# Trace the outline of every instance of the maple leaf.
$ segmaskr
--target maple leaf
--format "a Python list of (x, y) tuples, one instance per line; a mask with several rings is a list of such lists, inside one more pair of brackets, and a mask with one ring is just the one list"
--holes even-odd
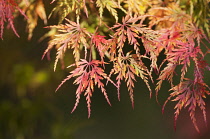
[(162, 83), (164, 80), (168, 80), (171, 84), (172, 87), (173, 85), (173, 78), (175, 71), (175, 69), (177, 65), (173, 63), (168, 63), (166, 67), (162, 70), (157, 80), (160, 80), (157, 82), (156, 91), (156, 96), (158, 95), (158, 91), (160, 90)]
[(150, 96), (152, 91), (151, 92), (150, 86), (148, 82), (148, 77), (147, 71), (148, 73), (146, 66), (141, 62), (143, 61), (136, 61), (130, 54), (130, 52), (129, 52), (123, 57), (117, 57), (113, 60), (113, 64), (114, 64), (113, 68), (110, 73), (109, 77), (113, 74), (117, 74), (116, 78), (117, 82), (118, 96), (119, 101), (120, 99), (120, 89), (121, 81), (123, 80), (125, 81), (128, 88), (129, 93), (132, 104), (133, 109), (134, 107), (134, 94), (133, 96), (134, 81), (136, 81), (135, 76), (141, 77), (141, 78), (146, 84), (150, 92)]
[[(78, 63), (78, 65), (74, 70), (70, 72), (71, 74), (65, 79), (62, 82), (58, 87), (56, 90), (57, 91), (65, 82), (73, 77), (76, 77), (74, 84), (78, 85), (78, 87), (76, 91), (76, 102), (72, 112), (76, 109), (79, 103), (81, 94), (84, 93), (84, 97), (85, 95), (86, 97), (88, 112), (88, 117), (90, 117), (91, 111), (91, 98), (94, 90), (94, 86), (96, 86), (101, 90), (105, 97), (109, 105), (111, 105), (111, 103), (110, 102), (102, 81), (103, 80), (105, 79), (109, 81), (115, 85), (113, 81), (112, 82), (102, 68), (101, 68), (98, 66), (102, 64), (102, 62), (98, 60), (93, 60), (89, 62), (84, 59), (81, 59)], [(73, 64), (68, 67), (75, 66), (75, 64), (74, 64)]]
[(1, 16), (0, 21), (0, 38), (3, 39), (3, 35), (4, 25), (5, 22), (8, 22), (10, 26), (15, 34), (15, 35), (19, 37), (19, 36), (14, 26), (14, 15), (13, 15), (15, 11), (16, 10), (17, 10), (23, 15), (26, 17), (22, 10), (19, 8), (15, 0), (1, 0), (0, 3), (0, 18)]
[(121, 56), (123, 51), (124, 50), (122, 50), (124, 46), (126, 40), (127, 38), (130, 45), (134, 45), (134, 50), (135, 48), (138, 54), (139, 52), (138, 45), (140, 44), (137, 42), (137, 38), (139, 38), (138, 33), (136, 27), (139, 26), (137, 27), (141, 27), (143, 26), (139, 24), (135, 24), (139, 19), (135, 17), (133, 18), (129, 16), (127, 16), (122, 18), (122, 24), (118, 23), (111, 28), (116, 29), (116, 33), (115, 31), (114, 36), (116, 38), (117, 42), (117, 48), (119, 49), (118, 52)]
[(196, 82), (192, 80), (185, 78), (185, 81), (184, 81), (170, 89), (170, 91), (174, 91), (170, 94), (170, 96), (167, 100), (163, 106), (163, 112), (167, 102), (173, 97), (175, 97), (176, 98), (171, 101), (178, 101), (178, 102), (174, 108), (175, 110), (176, 108), (174, 119), (175, 122), (174, 127), (176, 130), (176, 122), (180, 113), (181, 109), (185, 108), (185, 107), (189, 106), (188, 110), (192, 121), (197, 131), (199, 132), (199, 129), (197, 125), (195, 115), (196, 107), (200, 107), (203, 113), (205, 123), (207, 123), (206, 117), (205, 104), (203, 98), (206, 98), (206, 94), (210, 95), (209, 90), (208, 92), (209, 88), (208, 85), (203, 82)]
[(93, 34), (92, 39), (93, 43), (98, 47), (101, 47), (101, 45), (106, 43), (106, 39), (105, 38), (104, 40), (105, 36), (97, 35), (98, 34), (94, 35)]
[(43, 20), (45, 25), (47, 24), (47, 18), (43, 2), (43, 0), (37, 0), (33, 2), (30, 3), (30, 5), (28, 0), (27, 2), (28, 4), (24, 5), (26, 4), (20, 4), (20, 7), (25, 14), (26, 12), (27, 18), (28, 16), (27, 21), (27, 26), (28, 36), (28, 40), (30, 40), (33, 34), (33, 31), (36, 26), (37, 26), (38, 18), (39, 17)]
[(105, 53), (106, 55), (110, 60), (111, 61), (115, 60), (114, 59), (117, 55), (117, 39), (116, 38), (113, 38), (106, 40), (106, 49), (108, 49), (108, 53)]
[(118, 16), (117, 12), (115, 8), (118, 8), (119, 7), (117, 3), (115, 1), (111, 0), (97, 0), (96, 3), (97, 7), (99, 7), (99, 11), (100, 17), (101, 19), (104, 11), (104, 8), (107, 8), (109, 12), (113, 15), (117, 23), (118, 21)]
[[(47, 27), (50, 28), (55, 28), (59, 30), (57, 31), (61, 33), (56, 35), (55, 34), (55, 38), (49, 42), (48, 48), (45, 51), (42, 58), (54, 47), (52, 46), (57, 46), (57, 54), (54, 66), (54, 71), (55, 71), (58, 60), (60, 59), (62, 60), (67, 49), (73, 49), (73, 54), (75, 58), (76, 63), (79, 61), (80, 57), (80, 52), (81, 46), (86, 48), (84, 49), (86, 50), (88, 46), (87, 39), (87, 37), (90, 37), (90, 33), (84, 28), (81, 28), (80, 24), (78, 24), (74, 22), (67, 19), (65, 20), (69, 23), (63, 24), (51, 26)], [(86, 54), (87, 54), (86, 52), (85, 56), (86, 58)]]
[(108, 48), (107, 43), (107, 39), (106, 41), (105, 36), (97, 35), (97, 33), (91, 36), (93, 37), (91, 39), (93, 44), (94, 44), (98, 51), (102, 62), (104, 62), (104, 57), (107, 52)]
[(195, 115), (196, 107), (198, 107), (202, 110), (204, 118), (205, 123), (207, 124), (206, 114), (205, 105), (205, 101), (202, 99), (207, 97), (206, 96), (206, 95), (210, 95), (209, 89), (210, 90), (209, 86), (204, 82), (204, 71), (206, 70), (210, 70), (209, 66), (202, 58), (198, 58), (195, 62), (194, 75), (194, 79), (185, 78), (177, 85), (171, 88), (170, 91), (173, 91), (170, 95), (166, 101), (163, 106), (163, 112), (165, 107), (165, 106), (169, 100), (170, 100), (175, 97), (176, 98), (171, 101), (177, 101), (179, 102), (175, 105), (174, 109), (176, 109), (174, 118), (175, 122), (174, 126), (176, 130), (176, 122), (180, 113), (181, 109), (185, 108), (185, 107), (189, 106), (188, 110), (192, 121), (197, 131), (200, 132), (198, 127), (196, 121)]
[[(160, 54), (160, 53), (163, 49), (162, 43), (160, 46), (159, 43), (159, 36), (160, 32), (158, 31), (154, 31), (148, 28), (142, 27), (144, 28), (136, 28), (142, 33), (141, 40), (142, 41), (145, 51), (146, 52), (142, 55), (139, 55), (139, 57), (142, 57), (150, 60), (151, 61), (150, 68), (150, 72), (149, 72), (151, 79), (152, 82), (154, 82), (152, 76), (151, 76), (153, 72), (154, 71), (157, 75), (160, 71), (160, 69), (157, 63), (158, 59), (158, 57)], [(140, 49), (141, 51), (141, 46)]]
[[(129, 42), (128, 43), (130, 47), (131, 45), (135, 51), (135, 53), (137, 56), (137, 58), (146, 58), (151, 60), (151, 66), (150, 73), (148, 73), (153, 83), (152, 75), (151, 77), (151, 75), (154, 68), (156, 72), (157, 68), (158, 70), (157, 66), (156, 61), (157, 63), (157, 58), (160, 52), (158, 48), (154, 45), (156, 45), (155, 42), (158, 41), (157, 39), (159, 35), (157, 34), (160, 32), (156, 31), (155, 31), (143, 25), (143, 22), (147, 16), (136, 16), (132, 17), (128, 15), (126, 15), (126, 16), (122, 18), (122, 24), (118, 23), (112, 27), (112, 28), (116, 30), (116, 31), (113, 36), (113, 37), (116, 41), (116, 42), (117, 47), (113, 50), (117, 50), (117, 52), (119, 56), (123, 56), (123, 50), (125, 43)], [(142, 55), (140, 52), (142, 48), (144, 52), (146, 50), (145, 54)], [(143, 44), (143, 46), (140, 46), (139, 41), (140, 40), (141, 40)]]
[[(49, 17), (55, 12), (56, 14), (57, 12), (60, 18), (59, 19), (60, 24), (70, 13), (71, 13), (75, 12), (76, 14), (77, 22), (79, 22), (80, 17), (81, 9), (83, 9), (87, 17), (88, 17), (88, 11), (86, 5), (86, 0), (80, 0), (82, 1), (74, 0), (57, 0), (57, 5), (54, 7), (49, 16)], [(56, 0), (54, 0), (50, 3), (54, 3)]]
[[(145, 19), (145, 16), (137, 16), (131, 17), (128, 15), (126, 15), (126, 16), (122, 18), (122, 23), (117, 23), (111, 28), (117, 31), (113, 34), (113, 38), (117, 41), (117, 49), (118, 55), (123, 55), (123, 49), (127, 39), (129, 45), (132, 46), (139, 58), (143, 56), (140, 53), (140, 45), (138, 42), (141, 38), (141, 40), (146, 42), (146, 41), (154, 42), (158, 35), (158, 32), (154, 31), (142, 24)], [(145, 47), (146, 51), (148, 50), (147, 47)], [(144, 57), (146, 55), (145, 53)], [(148, 43), (144, 43), (146, 44)], [(141, 23), (138, 23), (139, 22)]]

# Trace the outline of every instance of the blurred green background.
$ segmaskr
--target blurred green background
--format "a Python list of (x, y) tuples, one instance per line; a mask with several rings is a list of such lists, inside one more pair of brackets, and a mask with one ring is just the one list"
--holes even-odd
[[(51, 54), (51, 62), (46, 59), (41, 60), (42, 55), (47, 46), (47, 40), (38, 43), (39, 38), (48, 30), (43, 29), (43, 23), (39, 20), (39, 26), (35, 29), (33, 38), (29, 42), (27, 39), (27, 34), (25, 31), (25, 24), (20, 18), (15, 25), (21, 38), (17, 38), (11, 30), (5, 30), (4, 35), (4, 40), (0, 40), (0, 139), (152, 139), (156, 138), (165, 139), (210, 139), (210, 129), (206, 128), (202, 118), (202, 114), (199, 110), (196, 116), (201, 133), (199, 135), (195, 130), (188, 114), (187, 110), (183, 110), (177, 122), (177, 131), (174, 131), (173, 124), (173, 112), (174, 102), (169, 102), (163, 115), (161, 112), (161, 106), (169, 95), (168, 89), (171, 88), (166, 82), (160, 92), (159, 99), (160, 105), (156, 102), (154, 94), (150, 100), (148, 91), (142, 81), (138, 80), (134, 91), (135, 99), (135, 107), (133, 110), (125, 84), (122, 84), (121, 91), (121, 101), (117, 101), (117, 91), (112, 85), (108, 85), (107, 90), (112, 106), (111, 108), (106, 102), (102, 93), (98, 90), (95, 91), (92, 98), (92, 113), (90, 119), (87, 118), (87, 110), (85, 98), (81, 98), (80, 104), (74, 113), (70, 114), (75, 102), (75, 94), (76, 86), (73, 85), (71, 80), (67, 82), (55, 94), (55, 90), (59, 84), (68, 73), (69, 69), (62, 70), (58, 65), (56, 72), (53, 72), (53, 67), (55, 55), (53, 50)], [(206, 103), (208, 126), (210, 126), (210, 97), (207, 97)], [(206, 80), (209, 85), (210, 78), (210, 73), (206, 74)], [(70, 64), (73, 60), (69, 57), (66, 64)]]

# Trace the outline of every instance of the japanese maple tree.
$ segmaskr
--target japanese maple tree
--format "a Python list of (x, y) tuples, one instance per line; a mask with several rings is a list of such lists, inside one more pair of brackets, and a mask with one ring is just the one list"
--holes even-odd
[[(64, 68), (64, 57), (68, 49), (71, 49), (74, 57), (74, 62), (69, 67), (74, 68), (66, 78), (61, 82), (56, 91), (68, 80), (74, 79), (74, 84), (78, 86), (76, 91), (76, 102), (72, 112), (76, 109), (83, 94), (86, 98), (88, 111), (88, 117), (90, 117), (91, 111), (91, 98), (94, 93), (95, 86), (100, 89), (109, 105), (111, 105), (107, 94), (106, 87), (109, 82), (116, 87), (118, 98), (120, 101), (120, 87), (122, 82), (126, 83), (133, 108), (134, 106), (134, 91), (136, 79), (138, 78), (142, 79), (147, 87), (151, 97), (154, 91), (157, 97), (162, 85), (163, 81), (168, 81), (171, 86), (170, 93), (168, 98), (163, 105), (163, 112), (168, 101), (176, 101), (174, 117), (175, 125), (181, 110), (188, 107), (189, 114), (196, 130), (199, 132), (195, 117), (196, 109), (200, 108), (203, 113), (204, 121), (207, 123), (205, 103), (204, 99), (210, 94), (208, 83), (204, 81), (205, 72), (209, 72), (210, 67), (205, 58), (209, 52), (209, 46), (210, 28), (209, 24), (210, 12), (209, 8), (210, 0), (204, 0), (200, 1), (196, 0), (53, 0), (50, 4), (56, 4), (49, 16), (50, 18), (59, 17), (58, 25), (52, 25), (46, 26), (50, 31), (41, 38), (51, 37), (43, 56), (49, 55), (51, 49), (55, 48), (57, 50), (54, 67), (55, 71), (59, 61)], [(23, 15), (27, 15), (27, 29), (29, 33), (28, 40), (32, 37), (33, 31), (37, 24), (38, 16), (47, 24), (47, 19), (44, 7), (43, 0), (23, 0), (19, 5), (13, 0), (0, 0), (0, 38), (3, 38), (4, 23), (8, 22), (15, 34), (18, 36), (13, 23), (14, 12), (18, 11)], [(178, 83), (173, 81), (174, 75), (178, 75), (179, 79)], [(112, 66), (110, 72), (105, 72), (107, 65)], [(189, 70), (194, 70), (192, 75), (187, 74)], [(151, 89), (155, 84), (155, 90)]]

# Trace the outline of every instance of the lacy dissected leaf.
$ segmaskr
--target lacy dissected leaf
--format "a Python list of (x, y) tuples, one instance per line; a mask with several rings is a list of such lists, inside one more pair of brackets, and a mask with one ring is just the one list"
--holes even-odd
[[(158, 93), (159, 89), (160, 90), (162, 83), (164, 80), (168, 80), (171, 84), (172, 87), (173, 85), (173, 78), (175, 71), (175, 69), (177, 65), (173, 63), (168, 63), (166, 67), (162, 70), (157, 80), (159, 80), (157, 83), (156, 88), (156, 92)], [(159, 95), (157, 94), (155, 94), (157, 95)]]
[[(116, 30), (113, 36), (113, 38), (115, 38), (117, 42), (118, 54), (121, 55), (122, 55), (123, 51), (123, 48), (127, 40), (129, 45), (133, 46), (133, 47), (135, 51), (139, 58), (140, 56), (140, 52), (138, 40), (139, 39), (145, 40), (152, 41), (157, 38), (157, 32), (152, 30), (144, 25), (142, 23), (145, 18), (146, 17), (136, 17), (138, 16), (131, 17), (128, 15), (122, 18), (122, 24), (118, 23), (113, 26), (112, 29)], [(141, 23), (136, 23), (139, 22)]]
[[(75, 58), (76, 63), (79, 61), (80, 57), (80, 51), (81, 47), (85, 47), (85, 51), (88, 47), (87, 38), (90, 37), (90, 33), (85, 30), (87, 29), (79, 27), (81, 25), (67, 19), (65, 20), (69, 23), (63, 24), (51, 26), (48, 27), (51, 28), (56, 28), (60, 34), (55, 35), (55, 38), (49, 42), (48, 48), (45, 51), (43, 57), (44, 57), (46, 53), (48, 53), (53, 46), (56, 46), (57, 48), (57, 54), (54, 66), (54, 71), (56, 68), (56, 66), (59, 59), (61, 59), (62, 60), (67, 49), (73, 49), (73, 54)], [(86, 53), (85, 56), (86, 58)]]
[(136, 18), (131, 18), (128, 16), (126, 16), (126, 17), (122, 19), (122, 24), (118, 23), (112, 27), (114, 28), (112, 29), (116, 29), (116, 31), (114, 35), (115, 39), (116, 37), (117, 43), (116, 41), (119, 55), (122, 55), (123, 51), (123, 48), (126, 40), (128, 39), (128, 41), (130, 45), (134, 45), (134, 49), (136, 49), (137, 53), (139, 53), (139, 49), (138, 48), (139, 44), (137, 40), (137, 38), (139, 38), (137, 29), (135, 28), (137, 27), (141, 27), (141, 25), (139, 24), (134, 24), (140, 19)]
[(115, 60), (114, 59), (117, 55), (117, 39), (116, 38), (112, 38), (107, 40), (106, 41), (106, 47), (108, 50), (108, 52), (104, 54), (106, 54), (106, 55), (110, 60), (111, 61)]
[(199, 129), (197, 125), (195, 116), (196, 108), (198, 107), (202, 110), (204, 118), (205, 123), (206, 121), (206, 116), (205, 103), (203, 99), (204, 98), (206, 98), (207, 93), (209, 96), (209, 89), (208, 85), (203, 82), (195, 82), (195, 80), (184, 79), (186, 80), (184, 81), (170, 89), (172, 91), (173, 91), (170, 95), (170, 96), (165, 103), (163, 107), (163, 111), (166, 104), (171, 98), (175, 97), (176, 98), (171, 101), (177, 101), (177, 103), (175, 107), (173, 108), (176, 110), (174, 119), (175, 121), (175, 130), (176, 128), (176, 122), (181, 110), (184, 108), (188, 107), (188, 110), (192, 121), (197, 131), (199, 132)]
[(15, 0), (1, 0), (0, 3), (0, 38), (3, 39), (3, 35), (4, 25), (5, 22), (8, 22), (9, 25), (12, 29), (15, 34), (15, 35), (19, 37), (19, 36), (14, 26), (14, 15), (13, 15), (15, 11), (16, 10), (17, 10), (23, 15), (26, 17), (22, 10), (19, 8)]
[(78, 22), (80, 17), (81, 11), (81, 9), (83, 9), (87, 17), (88, 17), (88, 11), (86, 5), (86, 0), (80, 0), (82, 1), (74, 0), (54, 0), (50, 3), (52, 3), (56, 1), (57, 1), (57, 4), (52, 11), (50, 15), (50, 17), (53, 12), (58, 13), (60, 20), (59, 19), (60, 24), (70, 13), (76, 13), (77, 21)]
[(121, 81), (123, 80), (125, 81), (128, 88), (129, 93), (132, 104), (133, 108), (134, 106), (134, 99), (133, 95), (134, 81), (136, 81), (135, 76), (135, 75), (141, 78), (146, 84), (151, 94), (151, 91), (150, 86), (148, 82), (148, 78), (147, 69), (142, 62), (143, 61), (139, 61), (139, 59), (134, 59), (132, 55), (129, 54), (131, 53), (126, 53), (128, 54), (124, 57), (118, 57), (113, 60), (113, 64), (114, 64), (109, 76), (110, 76), (113, 74), (117, 74), (116, 78), (117, 82), (118, 94), (118, 98), (120, 101), (120, 89)]
[(174, 63), (179, 65), (183, 65), (181, 71), (182, 73), (181, 78), (182, 81), (187, 71), (187, 67), (190, 66), (190, 60), (194, 58), (193, 57), (197, 56), (198, 50), (198, 48), (193, 48), (195, 47), (187, 43), (183, 43), (183, 45), (180, 45), (180, 47), (173, 48), (175, 49), (171, 51), (173, 52), (169, 52), (168, 55), (168, 60), (170, 61), (174, 61)]
[(92, 34), (92, 39), (91, 39), (93, 44), (94, 44), (100, 56), (102, 62), (104, 62), (104, 57), (107, 52), (108, 48), (107, 43), (107, 39), (106, 41), (105, 36), (97, 35), (99, 34), (94, 34), (93, 36)]
[(150, 74), (154, 73), (152, 72), (154, 71), (157, 75), (160, 71), (159, 67), (157, 63), (158, 59), (158, 55), (159, 56), (161, 51), (163, 50), (163, 46), (162, 45), (158, 45), (159, 43), (159, 33), (158, 31), (154, 31), (150, 29), (146, 28), (145, 28), (143, 32), (146, 32), (141, 36), (141, 40), (143, 44), (145, 50), (145, 54), (140, 57), (143, 57), (149, 59), (151, 61), (150, 68)]
[[(108, 77), (106, 73), (104, 73), (104, 71), (99, 65), (103, 64), (101, 61), (97, 60), (93, 60), (89, 62), (83, 59), (81, 59), (78, 63), (78, 65), (74, 70), (70, 72), (71, 74), (65, 79), (62, 82), (58, 87), (56, 90), (58, 90), (61, 86), (65, 82), (73, 77), (76, 77), (74, 84), (78, 85), (78, 87), (76, 91), (76, 102), (72, 112), (75, 110), (79, 103), (82, 93), (84, 93), (84, 95), (86, 98), (88, 110), (88, 117), (90, 117), (91, 111), (91, 98), (94, 91), (94, 86), (96, 86), (101, 90), (105, 97), (109, 105), (111, 105), (110, 100), (109, 102), (108, 96), (104, 87), (102, 80), (106, 79), (106, 80), (110, 81), (114, 84)], [(75, 66), (75, 64), (71, 65), (69, 66)]]
[(36, 26), (37, 26), (38, 18), (39, 17), (43, 20), (45, 25), (47, 24), (47, 18), (43, 2), (43, 0), (36, 0), (34, 1), (29, 1), (31, 2), (27, 4), (27, 5), (23, 3), (21, 5), (20, 3), (20, 8), (25, 12), (28, 18), (27, 21), (27, 29), (29, 34), (28, 35), (28, 39), (30, 40), (33, 34), (33, 31)]
[(195, 56), (194, 59), (195, 64), (194, 69), (194, 79), (191, 79), (185, 78), (177, 85), (171, 88), (170, 91), (173, 91), (168, 98), (163, 106), (163, 111), (167, 102), (170, 100), (174, 97), (176, 98), (171, 101), (177, 101), (177, 103), (175, 107), (174, 107), (176, 111), (175, 112), (175, 118), (174, 116), (175, 122), (175, 129), (176, 127), (176, 122), (181, 110), (182, 109), (188, 106), (189, 107), (188, 110), (190, 114), (191, 119), (197, 131), (199, 132), (199, 129), (197, 125), (195, 116), (196, 108), (198, 107), (202, 110), (204, 118), (205, 123), (207, 123), (205, 105), (205, 101), (202, 99), (207, 97), (206, 96), (206, 95), (210, 95), (209, 89), (210, 89), (208, 85), (204, 82), (204, 71), (206, 70), (210, 70), (209, 65), (204, 61), (202, 57), (200, 59), (199, 56)]
[[(117, 31), (114, 34), (113, 38), (117, 41), (117, 49), (113, 49), (116, 50), (117, 50), (118, 55), (123, 55), (123, 50), (125, 43), (129, 42), (128, 43), (130, 47), (131, 45), (135, 51), (137, 58), (141, 58), (142, 57), (150, 59), (152, 61), (151, 64), (150, 75), (152, 72), (154, 68), (156, 72), (158, 70), (157, 66), (156, 61), (157, 63), (157, 58), (160, 52), (160, 48), (156, 47), (155, 41), (156, 42), (159, 35), (158, 36), (158, 31), (155, 31), (149, 28), (142, 24), (146, 17), (146, 16), (138, 16), (131, 17), (127, 15), (126, 17), (122, 18), (122, 24), (118, 23), (112, 27)], [(144, 52), (146, 50), (145, 54), (143, 55), (140, 54), (140, 51), (142, 48)], [(139, 41), (140, 40), (141, 40), (143, 44), (143, 46), (140, 46)]]
[(97, 0), (96, 3), (97, 7), (99, 7), (99, 11), (100, 17), (101, 19), (104, 11), (104, 8), (108, 9), (108, 10), (114, 17), (117, 23), (118, 21), (118, 16), (116, 8), (119, 8), (118, 4), (113, 0)]

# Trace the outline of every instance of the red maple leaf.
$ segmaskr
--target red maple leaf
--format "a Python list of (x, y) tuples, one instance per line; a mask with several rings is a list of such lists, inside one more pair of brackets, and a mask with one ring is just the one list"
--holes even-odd
[(104, 58), (105, 54), (107, 51), (108, 50), (107, 41), (105, 38), (105, 36), (100, 36), (102, 35), (94, 34), (96, 35), (92, 35), (92, 42), (95, 46), (97, 50), (98, 51), (102, 62), (104, 62)]
[[(94, 86), (97, 85), (100, 90), (101, 88), (101, 90), (105, 97), (109, 105), (111, 105), (110, 100), (109, 102), (108, 96), (104, 87), (102, 80), (106, 79), (115, 85), (109, 78), (102, 68), (101, 68), (98, 66), (102, 64), (102, 62), (98, 60), (93, 60), (89, 62), (84, 59), (81, 59), (78, 63), (78, 64), (77, 68), (70, 72), (71, 74), (65, 79), (62, 82), (58, 87), (56, 90), (57, 91), (65, 82), (73, 77), (76, 77), (74, 84), (78, 85), (78, 87), (76, 91), (76, 102), (72, 112), (75, 110), (78, 105), (80, 100), (80, 96), (81, 96), (83, 92), (85, 97), (86, 96), (87, 105), (88, 109), (88, 117), (90, 117), (91, 111), (91, 98), (94, 90)], [(77, 64), (73, 64), (68, 67), (74, 66)]]
[(13, 31), (16, 35), (16, 36), (20, 37), (19, 36), (14, 26), (14, 20), (13, 22), (14, 18), (13, 14), (15, 11), (16, 10), (17, 10), (23, 15), (26, 17), (25, 15), (18, 6), (16, 2), (14, 1), (16, 0), (0, 0), (0, 18), (1, 16), (0, 21), (0, 38), (3, 39), (3, 35), (4, 25), (5, 22), (8, 22), (10, 27), (11, 27)]

